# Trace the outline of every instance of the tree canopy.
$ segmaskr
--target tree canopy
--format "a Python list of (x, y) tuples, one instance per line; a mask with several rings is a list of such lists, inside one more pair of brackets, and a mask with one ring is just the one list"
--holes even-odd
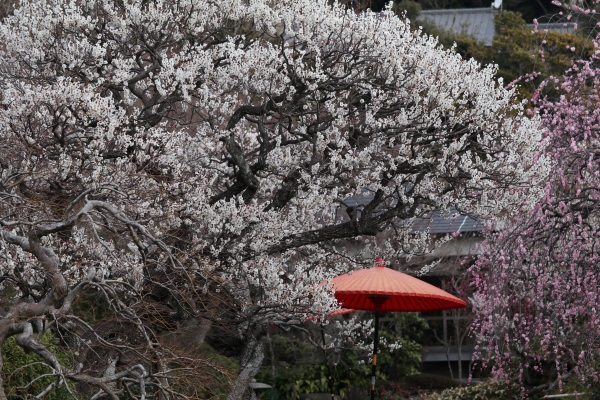
[[(232, 327), (247, 344), (230, 398), (240, 398), (261, 362), (265, 325), (288, 326), (315, 315), (324, 315), (338, 307), (329, 288), (318, 283), (370, 261), (376, 253), (391, 259), (430, 250), (428, 234), (412, 232), (412, 219), (452, 207), (474, 215), (511, 214), (516, 204), (533, 204), (541, 194), (534, 183), (549, 173), (545, 157), (539, 155), (539, 119), (523, 115), (523, 104), (495, 78), (495, 70), (438, 47), (436, 40), (421, 34), (391, 12), (356, 14), (341, 6), (313, 0), (198, 0), (112, 1), (25, 0), (0, 26), (0, 88), (0, 277), (7, 300), (0, 322), (0, 345), (14, 335), (18, 346), (41, 357), (57, 378), (46, 390), (72, 382), (91, 396), (183, 398), (198, 395), (178, 391), (174, 379), (195, 373), (203, 361), (184, 357), (162, 343), (161, 332), (175, 328), (180, 320), (202, 317)], [(78, 302), (90, 295), (102, 298), (107, 310), (103, 321), (92, 325), (83, 318)], [(73, 355), (74, 365), (64, 365), (37, 334), (52, 330)], [(345, 200), (360, 194), (369, 200), (355, 208)], [(357, 237), (367, 245), (359, 249), (348, 244)], [(0, 399), (7, 397), (0, 384)]]
[[(523, 211), (506, 225), (505, 230), (489, 238), (485, 251), (472, 269), (478, 291), (473, 303), (478, 315), (475, 332), (481, 349), (490, 351), (483, 357), (496, 375), (504, 378), (517, 376), (522, 381), (526, 373), (541, 374), (550, 365), (554, 379), (531, 391), (552, 390), (574, 374), (584, 385), (598, 380), (598, 295), (600, 288), (598, 264), (599, 256), (599, 206), (598, 160), (599, 154), (598, 119), (598, 52), (589, 59), (577, 62), (561, 76), (545, 80), (534, 96), (537, 111), (541, 113), (547, 144), (543, 152), (552, 158), (555, 166), (545, 185), (544, 194), (532, 210)], [(553, 96), (540, 95), (544, 86), (551, 87)]]

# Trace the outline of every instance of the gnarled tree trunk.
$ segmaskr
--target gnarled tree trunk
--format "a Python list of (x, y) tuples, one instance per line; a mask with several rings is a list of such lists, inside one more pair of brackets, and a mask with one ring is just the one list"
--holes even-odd
[(251, 395), (251, 389), (248, 387), (251, 381), (258, 372), (264, 358), (265, 335), (257, 335), (250, 338), (247, 343), (242, 356), (239, 373), (237, 378), (233, 385), (231, 390), (226, 400), (240, 400), (249, 398)]

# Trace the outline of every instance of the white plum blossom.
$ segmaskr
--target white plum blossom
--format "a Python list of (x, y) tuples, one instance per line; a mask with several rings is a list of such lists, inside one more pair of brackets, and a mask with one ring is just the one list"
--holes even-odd
[[(142, 390), (167, 390), (168, 363), (157, 362), (168, 353), (156, 346), (156, 328), (140, 314), (140, 305), (151, 299), (174, 310), (169, 318), (205, 318), (233, 325), (248, 344), (230, 399), (239, 399), (260, 364), (264, 329), (269, 324), (286, 327), (339, 308), (326, 281), (337, 275), (368, 264), (376, 253), (390, 260), (432, 250), (428, 234), (412, 232), (412, 220), (454, 207), (475, 216), (510, 215), (516, 204), (533, 204), (540, 195), (533, 184), (546, 176), (550, 166), (539, 154), (541, 135), (538, 117), (525, 117), (523, 104), (495, 78), (495, 66), (482, 67), (416, 30), (389, 10), (357, 14), (327, 0), (86, 0), (23, 0), (13, 14), (0, 24), (0, 238), (2, 285), (18, 283), (17, 296), (0, 322), (0, 344), (11, 335), (20, 335), (22, 346), (41, 355), (61, 380), (81, 381), (114, 398), (123, 379), (135, 380)], [(30, 334), (30, 321), (52, 319), (57, 327), (83, 324), (72, 307), (89, 287), (102, 292), (118, 317), (134, 321), (148, 345), (156, 370), (143, 363), (104, 375), (58, 365), (53, 355)], [(356, 195), (369, 200), (354, 208), (346, 200)], [(531, 186), (527, 196), (517, 187)]]

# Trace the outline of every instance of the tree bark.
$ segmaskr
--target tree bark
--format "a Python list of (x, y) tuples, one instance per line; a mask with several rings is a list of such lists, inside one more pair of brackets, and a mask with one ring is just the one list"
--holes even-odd
[(240, 400), (250, 398), (253, 396), (249, 384), (258, 372), (262, 363), (264, 356), (264, 336), (261, 335), (257, 337), (254, 336), (250, 338), (243, 352), (239, 373), (226, 400)]

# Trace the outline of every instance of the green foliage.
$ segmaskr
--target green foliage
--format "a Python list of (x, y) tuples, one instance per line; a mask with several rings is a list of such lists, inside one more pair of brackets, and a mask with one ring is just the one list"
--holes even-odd
[(295, 337), (290, 337), (282, 335), (274, 335), (267, 343), (267, 351), (270, 368), (263, 369), (255, 378), (259, 381), (272, 385), (274, 389), (264, 393), (268, 399), (284, 399), (295, 400), (299, 398), (300, 394), (323, 390), (328, 391), (328, 382), (329, 372), (323, 364), (319, 364), (319, 354), (317, 349), (312, 345)]
[(393, 323), (399, 331), (398, 334), (404, 339), (415, 341), (420, 341), (423, 337), (425, 330), (430, 329), (427, 321), (422, 318), (419, 313), (411, 312), (405, 312), (403, 313), (395, 313), (391, 315), (394, 317)]
[[(550, 391), (543, 391), (531, 397), (532, 400), (540, 400), (547, 396), (559, 396), (561, 395), (578, 393), (577, 398), (573, 395), (565, 398), (575, 398), (579, 400), (600, 400), (600, 382), (594, 382), (594, 378), (583, 379), (573, 374), (567, 379), (563, 380), (562, 385), (557, 385)], [(553, 376), (549, 382), (555, 383), (556, 376)]]
[[(479, 46), (473, 50), (473, 57), (484, 64), (495, 63), (499, 66), (498, 74), (504, 78), (506, 83), (511, 82), (523, 75), (536, 71), (542, 74), (535, 80), (538, 82), (550, 76), (561, 76), (571, 65), (572, 60), (589, 57), (593, 52), (593, 45), (588, 39), (571, 33), (545, 32), (541, 31), (533, 34), (531, 29), (526, 26), (525, 22), (518, 13), (504, 11), (498, 13), (495, 19), (496, 36), (491, 47), (487, 48)], [(531, 94), (532, 88), (527, 88), (524, 95)], [(540, 52), (543, 51), (543, 58)]]
[(426, 34), (437, 38), (440, 45), (447, 49), (454, 47), (455, 50), (465, 58), (473, 58), (472, 50), (484, 45), (478, 42), (471, 36), (464, 34), (456, 33), (453, 31), (444, 29), (439, 27), (427, 19), (411, 23), (414, 28), (421, 27), (423, 32)]
[(285, 363), (291, 365), (297, 365), (311, 363), (318, 359), (318, 350), (312, 345), (302, 340), (281, 335), (275, 335), (270, 340), (268, 344), (272, 353), (269, 358), (275, 357), (271, 362), (275, 362), (277, 364)]
[[(494, 22), (496, 32), (492, 46), (486, 46), (482, 43), (478, 43), (474, 38), (442, 29), (427, 21), (419, 21), (418, 25), (422, 26), (424, 33), (437, 37), (440, 44), (447, 48), (455, 46), (456, 51), (466, 58), (473, 58), (485, 65), (492, 63), (498, 65), (498, 76), (502, 77), (505, 85), (523, 76), (535, 72), (541, 73), (533, 82), (521, 85), (520, 90), (521, 98), (530, 98), (535, 87), (543, 80), (551, 76), (561, 76), (571, 65), (571, 61), (589, 57), (594, 51), (593, 45), (587, 36), (582, 36), (572, 33), (546, 32), (542, 31), (532, 34), (532, 29), (528, 27), (519, 13), (507, 11), (499, 11), (496, 16)], [(543, 51), (543, 58), (540, 52)]]
[(76, 299), (73, 305), (73, 312), (88, 323), (93, 324), (108, 316), (110, 312), (108, 303), (103, 295), (99, 292), (88, 290)]
[(378, 356), (378, 371), (382, 379), (397, 380), (403, 377), (417, 374), (420, 372), (421, 360), (421, 345), (411, 340), (403, 338), (398, 338), (393, 332), (382, 330), (381, 334), (388, 342), (397, 341), (401, 343), (402, 347), (392, 352), (387, 349), (382, 349)]
[[(178, 378), (172, 380), (171, 387), (174, 391), (186, 396), (190, 399), (215, 400), (222, 400), (226, 398), (231, 387), (231, 383), (235, 378), (239, 369), (239, 364), (236, 358), (223, 356), (206, 343), (196, 348), (186, 348), (180, 355), (183, 357), (170, 365), (172, 369), (171, 376)], [(193, 373), (190, 374), (187, 370), (193, 364)], [(172, 348), (171, 351), (178, 351)]]
[(417, 2), (410, 0), (403, 0), (399, 1), (394, 1), (392, 6), (392, 10), (398, 15), (403, 17), (403, 15), (411, 21), (415, 21), (420, 14), (421, 10), (421, 5)]
[(334, 375), (333, 386), (334, 392), (343, 394), (350, 385), (367, 387), (370, 367), (364, 364), (360, 364), (355, 354), (349, 351), (343, 351), (340, 361), (336, 367), (332, 367), (332, 375), (328, 367), (323, 364), (303, 365), (294, 365), (277, 368), (274, 377), (271, 368), (263, 368), (256, 377), (257, 381), (264, 382), (272, 385), (274, 389), (266, 392), (263, 398), (275, 400), (297, 400), (302, 393), (330, 392), (330, 384), (329, 377)]
[(588, 399), (591, 400), (600, 400), (600, 385), (593, 385), (590, 389), (589, 394), (590, 392)]
[(473, 384), (468, 386), (444, 390), (443, 392), (433, 394), (427, 397), (426, 400), (507, 400), (520, 399), (523, 397), (520, 386), (514, 383), (496, 382), (489, 380), (477, 384)]
[[(28, 354), (19, 346), (15, 343), (15, 337), (8, 338), (2, 347), (3, 367), (2, 376), (6, 393), (9, 400), (17, 400), (32, 397), (42, 392), (47, 386), (56, 381), (55, 377), (45, 377), (34, 381), (34, 379), (42, 375), (51, 373), (51, 369), (45, 364), (42, 358), (35, 354)], [(69, 355), (59, 345), (55, 337), (50, 333), (46, 333), (39, 341), (47, 346), (49, 350), (55, 354), (59, 362), (65, 366), (70, 366), (72, 361)], [(57, 389), (55, 388), (43, 398), (47, 400), (56, 400), (73, 399), (64, 385)]]
[(403, 389), (429, 390), (441, 391), (464, 386), (449, 377), (431, 374), (418, 374), (416, 375), (412, 375), (405, 377), (401, 380), (400, 385)]
[[(256, 378), (259, 381), (272, 385), (274, 389), (268, 391), (264, 393), (263, 398), (271, 400), (298, 400), (301, 394), (308, 393), (329, 392), (329, 380), (328, 382), (329, 373), (326, 366), (322, 365), (318, 366), (300, 366), (281, 369), (275, 378), (266, 370), (261, 371)], [(343, 393), (343, 386), (349, 382), (336, 381), (336, 385), (335, 390), (341, 390)]]
[[(263, 399), (297, 400), (302, 393), (330, 392), (329, 376), (333, 376), (334, 392), (342, 395), (352, 388), (366, 394), (370, 382), (371, 366), (353, 352), (348, 350), (342, 351), (339, 361), (331, 370), (324, 363), (321, 353), (314, 347), (299, 338), (274, 335), (267, 345), (271, 366), (265, 368), (255, 377), (258, 381), (270, 384), (274, 389), (264, 393)], [(403, 347), (391, 352), (383, 345), (378, 357), (378, 377), (379, 381), (390, 380), (398, 380), (406, 376), (418, 373), (421, 365), (421, 346), (416, 342), (422, 335), (422, 331), (427, 328), (426, 322), (416, 313), (399, 313), (386, 315), (395, 319), (386, 319), (382, 324), (379, 335), (388, 343), (399, 341)]]
[(417, 343), (421, 340), (423, 333), (428, 327), (426, 321), (421, 318), (418, 313), (397, 313), (388, 315), (394, 318), (383, 323), (381, 329), (380, 334), (388, 343), (397, 342), (401, 343), (401, 348), (391, 351), (384, 347), (380, 350), (378, 357), (378, 371), (381, 379), (396, 381), (406, 376), (417, 374), (420, 372), (421, 362), (421, 345)]

